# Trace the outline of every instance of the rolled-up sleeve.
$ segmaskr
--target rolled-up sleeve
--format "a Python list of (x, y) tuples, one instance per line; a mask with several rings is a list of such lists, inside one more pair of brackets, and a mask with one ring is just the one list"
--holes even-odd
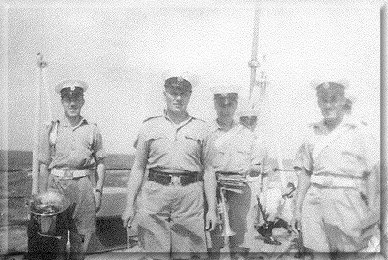
[(294, 159), (294, 163), (293, 163), (295, 171), (296, 170), (300, 170), (304, 168), (305, 169), (312, 172), (313, 168), (312, 145), (308, 140), (306, 137), (304, 141), (302, 144), (299, 148)]
[(98, 127), (96, 126), (94, 131), (93, 150), (94, 157), (95, 157), (97, 161), (106, 157), (106, 154), (103, 145), (102, 135)]
[(51, 153), (49, 137), (50, 132), (52, 127), (52, 123), (48, 122), (41, 126), (41, 128), (39, 132), (39, 138), (37, 150), (37, 156), (39, 163), (49, 165), (51, 162)]
[(148, 148), (150, 142), (149, 142), (152, 134), (148, 133), (150, 132), (149, 128), (150, 129), (149, 125), (146, 123), (144, 123), (140, 128), (134, 144), (134, 149), (135, 147), (137, 151), (139, 148), (142, 149), (148, 150), (149, 146)]
[(211, 165), (211, 159), (213, 156), (212, 157), (211, 146), (212, 148), (211, 141), (211, 136), (210, 131), (205, 131), (204, 134), (204, 136), (202, 144), (202, 156), (201, 160), (203, 164), (204, 168), (205, 168)]

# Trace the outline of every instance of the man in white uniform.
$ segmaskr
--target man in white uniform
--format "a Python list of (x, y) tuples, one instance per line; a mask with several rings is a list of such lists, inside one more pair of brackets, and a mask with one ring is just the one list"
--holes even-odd
[(296, 157), (295, 167), (300, 170), (297, 197), (293, 223), (300, 229), (300, 223), (303, 233), (304, 245), (316, 252), (352, 252), (367, 251), (372, 241), (378, 237), (379, 206), (379, 142), (373, 138), (367, 125), (351, 116), (351, 101), (345, 97), (345, 90), (346, 82), (328, 80), (315, 84), (319, 107), (323, 116), (323, 120), (310, 125), (309, 132)]

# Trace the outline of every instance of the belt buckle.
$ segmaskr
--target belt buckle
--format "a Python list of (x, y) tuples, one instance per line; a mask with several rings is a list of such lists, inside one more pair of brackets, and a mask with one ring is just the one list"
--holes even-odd
[(179, 176), (171, 175), (170, 174), (171, 179), (170, 184), (173, 185), (181, 185), (181, 181)]
[(69, 169), (65, 169), (64, 172), (64, 178), (67, 179), (73, 179), (73, 171)]

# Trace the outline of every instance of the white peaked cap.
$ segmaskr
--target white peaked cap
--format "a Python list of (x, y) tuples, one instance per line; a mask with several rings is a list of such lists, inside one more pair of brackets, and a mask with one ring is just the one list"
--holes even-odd
[(235, 85), (221, 85), (211, 88), (211, 92), (215, 95), (216, 94), (222, 94), (235, 93), (240, 94), (240, 90), (239, 86)]
[(322, 76), (324, 77), (318, 77), (313, 80), (310, 83), (310, 85), (315, 91), (317, 87), (323, 83), (333, 82), (341, 85), (344, 86), (345, 92), (345, 96), (349, 99), (354, 102), (357, 100), (357, 94), (355, 89), (350, 83), (348, 79), (340, 77), (326, 76)]
[(175, 77), (181, 78), (186, 80), (190, 82), (191, 86), (192, 85), (196, 82), (196, 77), (191, 73), (187, 70), (181, 69), (171, 69), (164, 71), (162, 76), (164, 81), (170, 78)]
[(318, 77), (320, 78), (316, 78), (310, 82), (311, 87), (312, 87), (315, 89), (317, 89), (315, 88), (323, 83), (333, 82), (341, 85), (344, 86), (345, 89), (348, 89), (349, 87), (349, 82), (348, 80), (344, 78), (326, 77)]
[(62, 89), (66, 88), (70, 88), (71, 91), (73, 91), (75, 87), (77, 87), (82, 88), (85, 93), (88, 88), (88, 84), (85, 82), (81, 80), (80, 80), (68, 79), (70, 80), (65, 80), (60, 82), (55, 88), (56, 93), (60, 94)]

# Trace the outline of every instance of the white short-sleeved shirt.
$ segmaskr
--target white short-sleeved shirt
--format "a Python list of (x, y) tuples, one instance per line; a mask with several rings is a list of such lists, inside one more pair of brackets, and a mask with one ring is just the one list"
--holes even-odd
[(365, 172), (372, 172), (374, 167), (378, 167), (380, 159), (379, 146), (379, 142), (372, 135), (370, 130), (366, 124), (357, 120), (347, 114), (337, 128), (327, 135), (324, 134), (324, 129), (323, 122), (313, 124), (309, 127), (309, 131), (303, 143), (297, 153), (294, 168), (304, 168), (312, 172), (313, 175), (334, 176), (362, 179)]
[(214, 121), (210, 128), (211, 130), (210, 142), (211, 148), (210, 157), (211, 163), (215, 171), (233, 172), (240, 173), (245, 172), (251, 164), (259, 164), (266, 163), (266, 151), (264, 145), (259, 142), (255, 137), (254, 133), (243, 125), (236, 123), (234, 125), (229, 131), (223, 131), (216, 121)]
[(179, 171), (182, 172), (200, 172), (204, 170), (205, 161), (203, 151), (205, 149), (209, 132), (208, 125), (202, 120), (191, 116), (185, 121), (178, 125), (172, 122), (165, 113), (162, 115), (153, 117), (145, 120), (139, 134), (138, 138), (136, 142), (146, 142), (149, 150), (146, 169), (157, 169), (162, 171), (171, 172)]
[[(50, 134), (53, 130), (54, 122), (46, 126), (42, 132), (39, 143), (38, 156), (39, 161), (48, 165), (50, 169), (55, 168), (86, 169), (90, 169), (95, 166), (96, 160), (100, 160), (106, 156), (102, 141), (102, 136), (100, 131), (96, 124), (90, 123), (83, 117), (77, 126), (72, 127), (69, 122), (65, 119), (57, 123), (58, 124), (57, 128), (55, 144), (52, 144), (50, 138)], [(54, 152), (52, 152), (52, 147), (55, 147)]]

